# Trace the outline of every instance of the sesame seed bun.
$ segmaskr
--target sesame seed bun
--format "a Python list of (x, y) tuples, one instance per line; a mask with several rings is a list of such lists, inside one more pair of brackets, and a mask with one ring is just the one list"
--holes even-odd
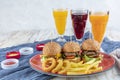
[(96, 41), (92, 39), (89, 39), (85, 40), (82, 44), (82, 49), (85, 50), (92, 50), (99, 51), (100, 49), (100, 44)]
[(53, 56), (61, 52), (61, 47), (58, 43), (54, 42), (50, 42), (46, 43), (43, 49), (43, 54), (49, 56)]
[(80, 51), (80, 46), (77, 42), (69, 41), (71, 42), (66, 42), (63, 47), (63, 52), (76, 52)]

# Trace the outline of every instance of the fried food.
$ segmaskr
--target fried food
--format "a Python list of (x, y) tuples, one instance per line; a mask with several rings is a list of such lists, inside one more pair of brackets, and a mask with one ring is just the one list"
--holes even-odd
[[(97, 61), (91, 64), (91, 65), (87, 67), (86, 71), (88, 71), (96, 65), (99, 65), (97, 64), (101, 63), (101, 61)], [(98, 67), (97, 66), (97, 68), (98, 68)]]
[(63, 69), (58, 72), (58, 74), (66, 74), (68, 69), (70, 68), (70, 64), (69, 60), (64, 60), (63, 63)]
[(42, 66), (44, 71), (47, 72), (57, 73), (60, 74), (75, 75), (88, 74), (100, 71), (102, 71), (102, 67), (98, 65), (100, 64), (98, 63), (101, 63), (101, 60), (99, 60), (95, 61), (94, 59), (86, 63), (83, 63), (83, 61), (77, 62), (79, 63), (73, 62), (68, 61), (70, 60), (56, 59), (52, 58), (48, 58), (42, 63), (43, 65)]
[(96, 67), (98, 68), (93, 68), (88, 71), (88, 75), (89, 74), (99, 71), (102, 71), (102, 67)]
[(82, 63), (83, 65), (83, 61), (81, 61), (77, 63), (73, 62), (70, 62), (72, 68), (75, 68), (81, 66)]
[(92, 62), (94, 61), (89, 62), (89, 64), (87, 63), (88, 64), (80, 62), (79, 63), (71, 62), (70, 61), (71, 66), (68, 68), (67, 75), (75, 75), (88, 74), (100, 71), (102, 71), (102, 67), (99, 66), (99, 63), (101, 63), (101, 60), (99, 60), (97, 61)]
[(87, 69), (84, 67), (79, 67), (75, 68), (69, 68), (68, 71), (74, 72), (78, 72), (85, 71)]
[(89, 39), (83, 42), (81, 46), (77, 43), (72, 41), (68, 42), (65, 43), (63, 47), (63, 49), (58, 43), (54, 42), (50, 42), (46, 43), (43, 49), (42, 55), (40, 56), (41, 58), (42, 67), (43, 71), (48, 72), (50, 72), (56, 74), (72, 75), (76, 75), (89, 74), (94, 73), (100, 71), (102, 71), (102, 67), (99, 64), (102, 62), (103, 56), (102, 54), (99, 54), (99, 50), (100, 48), (99, 43), (93, 40)]
[(57, 60), (57, 64), (58, 63), (54, 69), (53, 68), (52, 73), (56, 73), (57, 72), (61, 69), (62, 69), (63, 64), (63, 60), (62, 59), (58, 59), (60, 60)]
[(49, 58), (47, 59), (42, 63), (42, 67), (45, 72), (49, 72), (54, 68), (56, 67), (56, 60), (53, 58)]

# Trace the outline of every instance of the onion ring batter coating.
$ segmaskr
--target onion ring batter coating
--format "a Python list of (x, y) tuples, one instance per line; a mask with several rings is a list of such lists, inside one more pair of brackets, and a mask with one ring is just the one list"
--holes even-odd
[[(55, 68), (56, 64), (56, 60), (53, 58), (49, 58), (45, 60), (42, 65), (44, 71), (49, 72), (54, 68)], [(49, 66), (47, 66), (49, 62), (50, 63), (52, 64)]]
[(63, 60), (62, 59), (58, 59), (60, 60), (57, 60), (57, 64), (58, 63), (54, 69), (53, 68), (52, 73), (56, 73), (57, 72), (62, 68), (63, 64)]
[(67, 72), (67, 70), (70, 66), (70, 62), (68, 60), (64, 60), (63, 63), (64, 70), (63, 68), (62, 70), (57, 73), (59, 74), (66, 74)]

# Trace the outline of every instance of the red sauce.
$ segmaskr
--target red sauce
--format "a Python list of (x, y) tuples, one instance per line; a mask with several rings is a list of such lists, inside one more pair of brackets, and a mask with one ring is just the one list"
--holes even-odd
[(37, 44), (36, 46), (36, 50), (41, 51), (43, 50), (44, 44)]
[(3, 64), (7, 65), (11, 65), (16, 63), (14, 62), (7, 62)]
[(6, 58), (9, 59), (10, 58), (14, 58), (19, 59), (20, 57), (20, 53), (17, 51), (10, 51), (12, 52), (8, 52), (6, 55)]

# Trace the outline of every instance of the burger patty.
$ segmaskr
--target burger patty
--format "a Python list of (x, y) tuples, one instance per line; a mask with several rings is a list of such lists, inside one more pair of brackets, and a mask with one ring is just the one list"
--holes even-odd
[(65, 52), (65, 54), (64, 52), (65, 56), (78, 56), (79, 54), (79, 52)]
[(99, 52), (98, 51), (90, 50), (86, 51), (88, 50), (84, 50), (82, 53), (82, 55), (85, 55), (93, 58), (94, 57), (98, 57), (99, 56)]

